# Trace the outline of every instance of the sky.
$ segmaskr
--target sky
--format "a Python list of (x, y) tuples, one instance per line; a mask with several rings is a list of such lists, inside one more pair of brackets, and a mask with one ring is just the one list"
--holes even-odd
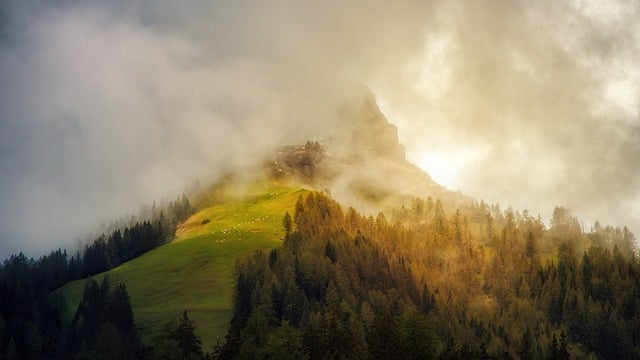
[(34, 257), (59, 247), (72, 248), (100, 225), (138, 211), (141, 205), (182, 192), (196, 180), (213, 179), (231, 168), (248, 163), (269, 148), (284, 143), (301, 142), (334, 121), (336, 108), (353, 92), (353, 83), (364, 84), (374, 92), (386, 117), (397, 126), (409, 160), (423, 168), (443, 185), (486, 201), (542, 214), (546, 220), (556, 204), (568, 207), (583, 220), (586, 230), (595, 219), (640, 233), (640, 49), (640, 3), (633, 1), (402, 1), (392, 3), (368, 1), (122, 1), (0, 1), (0, 258), (21, 250)]

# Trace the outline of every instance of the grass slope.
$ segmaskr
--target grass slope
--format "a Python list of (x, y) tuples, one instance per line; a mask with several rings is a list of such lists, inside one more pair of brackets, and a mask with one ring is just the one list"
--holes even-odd
[[(203, 209), (192, 216), (177, 229), (175, 240), (105, 273), (95, 276), (99, 283), (106, 274), (112, 283), (125, 282), (131, 299), (136, 323), (140, 327), (143, 341), (149, 343), (168, 319), (176, 319), (185, 308), (197, 328), (196, 332), (201, 338), (204, 350), (208, 352), (218, 336), (223, 340), (231, 315), (232, 307), (234, 263), (237, 259), (257, 249), (269, 249), (279, 246), (283, 235), (281, 222), (285, 211), (291, 212), (299, 196), (304, 194), (305, 190), (270, 184), (266, 185), (253, 186), (243, 195), (233, 195), (231, 190), (216, 198), (220, 203)], [(81, 298), (85, 279), (66, 284), (61, 290), (67, 302), (69, 316), (73, 315)], [(210, 219), (208, 223), (202, 225), (204, 219)]]

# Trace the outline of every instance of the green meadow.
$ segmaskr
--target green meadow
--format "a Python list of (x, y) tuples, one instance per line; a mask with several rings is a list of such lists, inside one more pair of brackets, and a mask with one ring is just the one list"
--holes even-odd
[[(270, 249), (280, 245), (283, 237), (282, 220), (285, 211), (292, 213), (296, 200), (307, 191), (283, 185), (259, 183), (251, 185), (244, 189), (217, 188), (214, 195), (202, 193), (199, 205), (201, 209), (177, 228), (175, 240), (118, 267), (94, 277), (99, 283), (107, 275), (111, 283), (124, 282), (127, 286), (135, 317), (136, 324), (145, 343), (150, 343), (166, 321), (178, 318), (183, 310), (187, 310), (202, 341), (203, 350), (210, 351), (218, 337), (223, 340), (231, 317), (234, 282), (234, 266), (236, 261), (257, 249)], [(85, 280), (77, 280), (66, 285), (60, 290), (66, 300), (69, 317), (72, 317), (82, 296)]]

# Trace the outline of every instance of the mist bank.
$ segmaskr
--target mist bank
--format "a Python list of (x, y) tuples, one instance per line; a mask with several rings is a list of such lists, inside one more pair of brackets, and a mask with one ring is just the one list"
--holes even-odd
[[(334, 41), (349, 17), (337, 20), (332, 34), (327, 34), (314, 5), (305, 6), (283, 3), (273, 8), (265, 4), (235, 3), (190, 4), (125, 2), (104, 3), (87, 1), (51, 4), (28, 2), (3, 5), (0, 69), (2, 75), (0, 136), (2, 177), (0, 181), (0, 254), (22, 251), (36, 255), (54, 247), (70, 245), (105, 221), (138, 211), (141, 204), (181, 192), (196, 180), (211, 181), (233, 168), (245, 166), (276, 145), (301, 142), (336, 118), (337, 104), (344, 101), (354, 80), (345, 68), (359, 51), (350, 51), (369, 34), (346, 36), (343, 41)], [(356, 10), (352, 5), (343, 15)], [(321, 6), (317, 11), (332, 11)], [(363, 22), (373, 22), (365, 16)]]
[(235, 167), (245, 166), (276, 145), (302, 143), (338, 120), (339, 107), (364, 83), (382, 100), (387, 118), (396, 125), (408, 159), (430, 172), (448, 172), (452, 181), (444, 184), (478, 198), (545, 214), (556, 205), (568, 206), (579, 218), (629, 226), (640, 233), (640, 193), (636, 179), (640, 171), (638, 100), (640, 75), (635, 60), (639, 57), (638, 5), (610, 0), (595, 8), (577, 1), (504, 2), (484, 1), (476, 2), (409, 1), (392, 5), (331, 1), (313, 4), (290, 1), (263, 2), (241, 1), (227, 2), (61, 1), (24, 1), (0, 5), (0, 168), (0, 255), (23, 250), (36, 256), (58, 246), (74, 247), (77, 240), (103, 223), (138, 210), (141, 205), (181, 192), (196, 180), (211, 181)]
[(442, 3), (432, 21), (425, 27), (423, 43), (419, 54), (374, 90), (384, 101), (383, 109), (389, 118), (398, 125), (401, 141), (405, 143), (409, 160), (417, 163), (445, 185), (486, 201), (520, 209), (526, 208), (548, 220), (555, 205), (567, 206), (582, 220), (587, 231), (596, 220), (620, 226), (627, 225), (636, 233), (640, 233), (640, 142), (640, 66), (636, 63), (640, 55), (640, 26), (637, 21), (640, 4), (626, 1), (607, 1), (595, 3), (578, 1), (548, 1), (524, 2), (479, 1), (471, 3), (454, 2)]

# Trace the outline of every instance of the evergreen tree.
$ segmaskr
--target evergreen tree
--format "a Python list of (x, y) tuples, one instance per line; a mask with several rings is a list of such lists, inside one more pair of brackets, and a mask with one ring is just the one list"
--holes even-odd
[(21, 359), (20, 355), (18, 353), (15, 342), (14, 338), (11, 338), (8, 345), (7, 349), (6, 349), (4, 358), (8, 360), (17, 360)]
[(562, 330), (560, 337), (560, 339), (558, 347), (558, 359), (561, 360), (569, 360), (570, 356), (569, 355), (567, 344), (567, 339), (565, 334)]
[(284, 216), (283, 219), (282, 224), (286, 235), (289, 235), (292, 229), (292, 220), (290, 215), (288, 211), (286, 211)]
[(331, 263), (335, 264), (337, 260), (337, 255), (335, 250), (334, 249), (333, 244), (332, 246), (330, 239), (327, 243), (325, 247), (325, 251), (324, 255), (331, 261)]
[(527, 236), (525, 252), (525, 255), (530, 259), (534, 259), (537, 255), (538, 251), (538, 247), (536, 241), (532, 232), (530, 231)]
[(135, 330), (134, 325), (133, 313), (132, 311), (128, 293), (124, 283), (118, 283), (113, 290), (107, 310), (107, 316), (110, 322), (120, 331), (127, 334), (131, 333)]
[(434, 343), (436, 338), (425, 316), (412, 309), (404, 312), (401, 319), (401, 334), (405, 359), (432, 359), (435, 355)]
[(127, 353), (123, 344), (123, 340), (121, 334), (111, 322), (106, 322), (101, 328), (96, 338), (95, 351), (96, 355), (95, 358), (107, 360), (112, 359), (124, 359), (128, 358)]
[(33, 325), (28, 326), (27, 348), (27, 352), (26, 354), (28, 359), (38, 359), (42, 358), (43, 354), (43, 346), (42, 341), (41, 334), (38, 328)]
[(529, 334), (525, 331), (522, 335), (516, 354), (517, 354), (520, 360), (529, 360), (533, 359), (531, 343)]
[(369, 336), (369, 343), (371, 355), (376, 359), (392, 359), (403, 358), (402, 345), (396, 321), (389, 315), (383, 315), (376, 318)]
[(201, 342), (199, 338), (195, 333), (195, 327), (189, 318), (185, 309), (180, 319), (174, 336), (182, 350), (185, 358), (188, 359), (197, 359), (202, 358), (203, 354), (202, 353)]

